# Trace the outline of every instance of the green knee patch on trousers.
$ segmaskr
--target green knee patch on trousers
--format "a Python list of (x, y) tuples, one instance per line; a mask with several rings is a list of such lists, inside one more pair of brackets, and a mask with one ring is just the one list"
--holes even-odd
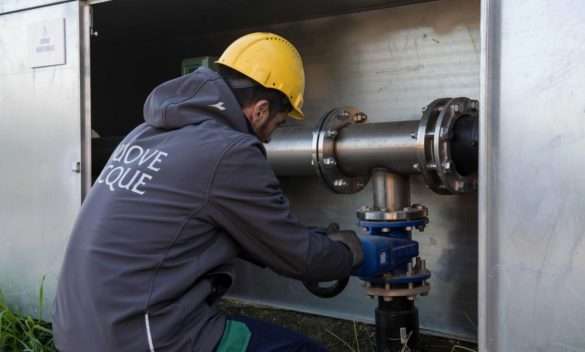
[(221, 339), (217, 348), (217, 352), (245, 352), (246, 350), (252, 334), (247, 325), (239, 321), (227, 320), (226, 323), (222, 339)]

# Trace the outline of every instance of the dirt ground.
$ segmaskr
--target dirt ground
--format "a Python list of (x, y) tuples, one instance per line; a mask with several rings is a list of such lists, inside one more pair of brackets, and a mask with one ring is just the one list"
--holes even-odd
[[(345, 320), (336, 319), (289, 311), (260, 306), (245, 304), (232, 300), (224, 300), (220, 305), (223, 311), (229, 314), (248, 316), (280, 325), (308, 336), (320, 342), (333, 352), (341, 351), (364, 352), (375, 351), (375, 331), (374, 326)], [(471, 343), (425, 335), (421, 335), (418, 352), (462, 352), (477, 351), (477, 346)]]

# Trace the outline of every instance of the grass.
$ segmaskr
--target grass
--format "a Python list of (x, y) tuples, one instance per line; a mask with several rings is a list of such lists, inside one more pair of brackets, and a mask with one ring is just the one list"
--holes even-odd
[[(232, 315), (242, 315), (266, 321), (301, 333), (319, 342), (332, 352), (371, 352), (376, 351), (375, 326), (353, 321), (343, 320), (272, 308), (264, 306), (251, 304), (231, 299), (223, 299), (219, 307), (225, 312)], [(477, 344), (452, 339), (420, 334), (417, 352), (477, 352)], [(408, 351), (407, 347), (403, 348), (404, 352)]]
[(0, 351), (5, 352), (56, 352), (53, 342), (53, 337), (50, 324), (43, 320), (44, 300), (44, 277), (39, 292), (39, 313), (37, 317), (19, 314), (10, 308), (6, 302), (4, 295), (0, 292)]
[[(275, 309), (244, 304), (231, 300), (225, 300), (221, 305), (228, 314), (239, 314), (246, 315), (274, 323), (299, 332), (311, 337), (325, 345), (331, 351), (370, 352), (375, 350), (375, 331), (373, 326), (365, 324)], [(44, 277), (39, 292), (39, 313), (36, 317), (19, 314), (9, 307), (1, 291), (0, 292), (0, 352), (58, 352), (54, 346), (50, 323), (43, 320), (44, 302)], [(475, 352), (476, 345), (454, 340), (421, 335), (418, 351), (431, 352)]]

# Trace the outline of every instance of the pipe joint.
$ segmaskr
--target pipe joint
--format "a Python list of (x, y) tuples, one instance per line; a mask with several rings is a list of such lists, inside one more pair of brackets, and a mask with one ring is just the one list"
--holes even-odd
[(350, 125), (364, 123), (367, 119), (367, 115), (352, 107), (335, 108), (323, 116), (317, 125), (313, 133), (312, 147), (312, 158), (311, 163), (322, 180), (330, 190), (336, 193), (349, 194), (358, 192), (366, 186), (369, 180), (369, 174), (358, 176), (350, 176), (342, 171), (337, 160), (336, 148), (339, 132), (344, 128)]
[(374, 169), (381, 168), (390, 173), (403, 176), (421, 174), (429, 188), (438, 194), (459, 194), (477, 191), (478, 145), (478, 101), (462, 97), (437, 99), (423, 109), (422, 120), (366, 123), (367, 115), (353, 107), (336, 108), (325, 114), (313, 130), (302, 128), (285, 128), (276, 131), (271, 143), (266, 146), (269, 161), (278, 176), (296, 176), (317, 174), (329, 189), (336, 193), (349, 194), (361, 191), (367, 184)]
[(478, 104), (477, 100), (461, 97), (437, 99), (423, 109), (423, 116), (419, 124), (417, 139), (417, 162), (412, 166), (423, 175), (426, 184), (435, 192), (441, 194), (456, 194), (477, 191), (477, 154), (478, 142), (477, 138)]

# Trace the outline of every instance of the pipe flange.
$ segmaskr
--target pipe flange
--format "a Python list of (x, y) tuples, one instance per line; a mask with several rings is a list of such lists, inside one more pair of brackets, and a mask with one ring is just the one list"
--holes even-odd
[(412, 166), (422, 174), (427, 185), (434, 191), (441, 194), (452, 194), (465, 193), (477, 190), (477, 174), (465, 176), (459, 174), (452, 157), (450, 142), (453, 136), (453, 127), (458, 119), (465, 116), (478, 117), (478, 101), (467, 98), (442, 98), (434, 101), (423, 110), (423, 116), (420, 122), (417, 136), (418, 162)]
[(376, 287), (372, 286), (367, 289), (368, 296), (377, 297), (382, 297), (388, 300), (392, 300), (392, 298), (401, 297), (415, 297), (419, 295), (424, 296), (428, 295), (432, 285), (427, 282), (423, 282), (415, 285), (411, 285), (411, 287), (403, 288), (393, 288), (389, 285), (386, 287)]
[(401, 275), (393, 275), (390, 273), (385, 273), (378, 281), (366, 283), (367, 293), (370, 296), (383, 297), (386, 301), (396, 297), (409, 297), (413, 298), (418, 295), (424, 296), (428, 295), (431, 287), (427, 280), (432, 276), (430, 272), (426, 267), (426, 261), (421, 259), (420, 257), (416, 257), (414, 263), (410, 262), (407, 267), (407, 272)]
[(364, 207), (357, 211), (357, 216), (359, 220), (372, 221), (389, 221), (410, 220), (414, 220), (428, 217), (428, 209), (424, 206), (416, 204), (409, 207), (406, 207), (401, 210), (393, 211), (387, 211), (383, 209), (371, 209), (367, 207)]
[(386, 287), (376, 287), (372, 286), (367, 288), (367, 292), (368, 296), (377, 297), (382, 297), (386, 300), (391, 300), (392, 298), (403, 297), (415, 297), (418, 295), (425, 296), (429, 293), (431, 288), (430, 283), (425, 282), (405, 288), (393, 288), (389, 285)]
[(312, 164), (315, 168), (320, 179), (335, 193), (348, 194), (359, 192), (367, 185), (370, 176), (357, 176), (353, 177), (345, 175), (339, 167), (335, 149), (336, 141), (340, 130), (351, 124), (364, 123), (367, 119), (367, 115), (353, 107), (342, 107), (333, 109), (324, 115), (320, 120), (313, 133), (313, 141)]

